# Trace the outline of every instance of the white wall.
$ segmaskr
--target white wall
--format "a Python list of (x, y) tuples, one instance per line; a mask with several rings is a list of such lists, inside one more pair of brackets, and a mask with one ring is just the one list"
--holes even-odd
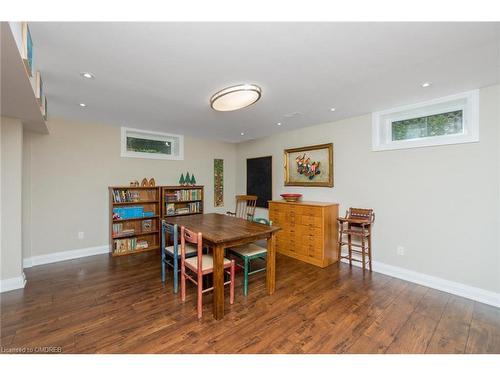
[(22, 152), (23, 156), (22, 171), (22, 255), (23, 259), (30, 258), (31, 256), (31, 153), (30, 132), (24, 131), (23, 134), (23, 141)]
[(21, 222), (22, 208), (22, 200), (21, 196), (22, 182), (22, 153), (23, 131), (22, 124), (20, 120), (13, 119), (2, 117), (0, 121), (1, 133), (1, 255), (0, 280), (2, 280), (2, 290), (5, 289), (4, 281), (16, 279), (22, 277), (22, 226)]
[[(371, 151), (371, 116), (367, 115), (327, 124), (323, 124), (240, 144), (237, 149), (237, 193), (246, 193), (246, 158), (273, 155), (273, 198), (278, 200), (280, 192), (302, 192), (306, 200), (340, 202), (342, 214), (349, 206), (374, 208), (376, 213), (373, 248), (375, 260), (386, 264), (500, 293), (499, 250), (499, 160), (499, 86), (491, 86), (480, 90), (480, 142), (474, 143), (378, 152)], [(285, 148), (304, 146), (330, 142), (334, 143), (334, 188), (318, 188), (284, 187), (283, 152)], [(405, 247), (406, 255), (398, 256), (395, 249), (400, 245)]]
[[(234, 144), (185, 137), (185, 161), (171, 161), (120, 157), (120, 129), (116, 127), (92, 123), (84, 123), (59, 119), (50, 119), (49, 124), (51, 131), (50, 135), (26, 134), (25, 153), (30, 159), (31, 188), (25, 186), (24, 202), (30, 202), (31, 209), (24, 212), (25, 226), (30, 228), (31, 233), (26, 233), (24, 240), (24, 253), (34, 257), (52, 253), (105, 245), (109, 243), (108, 233), (109, 225), (108, 186), (127, 185), (133, 180), (141, 181), (143, 177), (154, 177), (158, 185), (177, 185), (181, 173), (194, 173), (198, 184), (205, 186), (205, 212), (224, 212), (234, 205), (236, 148)], [(224, 199), (226, 207), (213, 208), (213, 158), (224, 158)], [(81, 231), (86, 234), (83, 240), (78, 239), (77, 234)]]

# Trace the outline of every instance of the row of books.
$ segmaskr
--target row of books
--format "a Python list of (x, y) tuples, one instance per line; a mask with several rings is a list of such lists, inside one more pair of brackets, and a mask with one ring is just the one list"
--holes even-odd
[(186, 201), (193, 200), (201, 200), (202, 198), (202, 190), (200, 189), (185, 189), (181, 190), (177, 190), (174, 192), (165, 193), (165, 201), (168, 202)]
[(125, 189), (121, 190), (115, 189), (117, 190), (113, 190), (113, 199), (114, 203), (135, 202), (141, 201), (140, 200), (140, 195), (139, 191), (132, 191)]
[(124, 219), (132, 219), (146, 217), (151, 217), (156, 215), (153, 211), (144, 211), (144, 207), (140, 206), (130, 206), (128, 207), (117, 207), (113, 208), (113, 220)]
[(193, 203), (188, 203), (187, 206), (180, 207), (176, 207), (174, 203), (167, 203), (166, 206), (166, 215), (169, 216), (179, 215), (191, 213), (197, 213), (201, 212), (202, 202), (191, 202)]
[(121, 223), (115, 223), (114, 225), (113, 223), (112, 229), (113, 235), (121, 235), (125, 236), (126, 235), (130, 235), (135, 233), (135, 229), (133, 228), (123, 229), (123, 224)]
[[(135, 228), (131, 228), (123, 229), (123, 223), (116, 223), (112, 225), (112, 231), (113, 235), (124, 235), (122, 236), (130, 235), (135, 233)], [(153, 224), (153, 220), (151, 219), (146, 219), (148, 220), (143, 220), (141, 223), (141, 231), (144, 232), (149, 232), (153, 230), (154, 229)]]
[(138, 250), (145, 249), (149, 248), (149, 244), (147, 240), (139, 240), (138, 242), (137, 238), (131, 238), (129, 239), (124, 239), (114, 240), (114, 245), (113, 252), (116, 253), (120, 253)]

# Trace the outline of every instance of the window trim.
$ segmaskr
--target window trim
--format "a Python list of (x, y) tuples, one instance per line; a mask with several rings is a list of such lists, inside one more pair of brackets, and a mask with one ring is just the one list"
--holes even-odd
[[(136, 158), (154, 159), (165, 160), (184, 160), (184, 136), (182, 135), (167, 133), (143, 130), (143, 129), (130, 128), (126, 127), (121, 127), (121, 157)], [(178, 138), (179, 147), (179, 151), (178, 155), (170, 155), (150, 153), (136, 152), (127, 150), (127, 133), (132, 132), (145, 135), (152, 135), (161, 137), (165, 137), (165, 141), (169, 140), (170, 141), (174, 138)]]
[[(372, 112), (372, 151), (380, 151), (424, 147), (475, 142), (479, 142), (479, 89), (465, 92), (418, 103), (376, 112)], [(463, 110), (463, 133), (392, 141), (392, 122), (449, 112), (451, 110)], [(452, 103), (461, 99), (466, 101), (464, 104)], [(436, 109), (431, 107), (442, 103), (443, 107)], [(390, 132), (386, 131), (389, 126)]]

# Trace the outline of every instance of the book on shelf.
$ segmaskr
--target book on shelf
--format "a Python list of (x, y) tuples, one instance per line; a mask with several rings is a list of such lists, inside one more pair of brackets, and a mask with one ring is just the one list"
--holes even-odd
[(141, 223), (142, 228), (142, 232), (148, 232), (152, 231), (152, 227), (153, 223), (151, 219), (147, 219), (149, 220), (143, 220)]
[(137, 241), (135, 250), (143, 249), (147, 249), (149, 246), (149, 245), (148, 241), (144, 240), (139, 240), (141, 241)]
[(175, 204), (172, 203), (168, 203), (166, 206), (166, 211), (167, 215), (175, 215)]
[(139, 191), (137, 191), (126, 189), (114, 189), (113, 192), (113, 199), (114, 203), (123, 203), (136, 202), (140, 202), (140, 195)]
[(114, 240), (114, 247), (113, 251), (116, 253), (121, 253), (131, 251), (133, 251), (137, 249), (137, 239), (135, 238), (132, 238), (128, 239), (122, 239)]
[(177, 202), (197, 200), (201, 200), (202, 198), (202, 189), (183, 189), (181, 190), (177, 190), (174, 192), (167, 192), (164, 197), (166, 202)]
[(113, 235), (131, 235), (135, 233), (135, 228), (123, 229), (123, 224), (121, 223), (114, 223), (112, 229)]

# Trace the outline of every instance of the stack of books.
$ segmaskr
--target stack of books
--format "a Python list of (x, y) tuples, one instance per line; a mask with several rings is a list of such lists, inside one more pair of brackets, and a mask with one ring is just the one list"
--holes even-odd
[(125, 239), (115, 240), (114, 243), (114, 247), (113, 251), (116, 253), (121, 253), (136, 250), (137, 246), (137, 239), (135, 238), (131, 238), (129, 239)]

